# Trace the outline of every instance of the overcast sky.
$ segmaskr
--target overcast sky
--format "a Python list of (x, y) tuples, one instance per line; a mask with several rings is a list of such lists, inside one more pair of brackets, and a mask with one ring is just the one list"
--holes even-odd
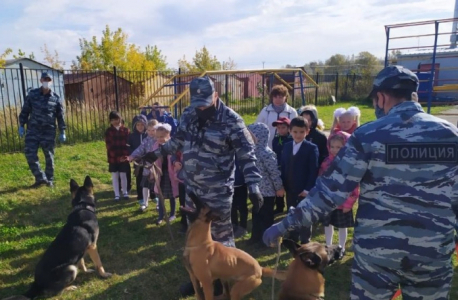
[[(189, 59), (204, 45), (223, 62), (230, 56), (237, 64), (239, 69), (256, 69), (264, 68), (279, 67), (289, 64), (299, 66), (314, 60), (323, 60), (336, 53), (347, 55), (356, 54), (362, 51), (369, 51), (380, 57), (384, 56), (386, 38), (384, 25), (434, 19), (453, 18), (455, 0), (342, 0), (220, 0), (216, 1), (192, 0), (131, 0), (127, 1), (107, 0), (49, 0), (45, 1), (13, 0), (2, 0), (0, 11), (0, 52), (10, 46), (16, 53), (19, 48), (27, 53), (34, 52), (37, 60), (42, 62), (43, 56), (40, 49), (45, 42), (50, 50), (57, 50), (67, 69), (79, 53), (79, 38), (100, 37), (107, 23), (113, 31), (120, 26), (129, 36), (129, 41), (143, 48), (147, 45), (157, 45), (167, 57), (169, 67), (176, 68), (178, 59), (184, 55)], [(431, 39), (416, 39), (398, 41), (398, 47), (431, 44)], [(418, 28), (392, 34), (432, 33), (434, 27)], [(441, 25), (442, 32), (451, 32), (452, 23)], [(450, 38), (447, 34), (441, 41), (447, 43)]]

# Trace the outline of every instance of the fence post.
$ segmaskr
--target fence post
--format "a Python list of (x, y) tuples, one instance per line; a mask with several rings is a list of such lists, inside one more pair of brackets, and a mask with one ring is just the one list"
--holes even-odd
[(226, 74), (225, 77), (225, 97), (226, 105), (229, 106), (228, 89), (228, 74)]
[[(174, 95), (175, 93), (174, 99), (178, 98), (177, 97), (178, 92), (177, 83), (177, 79), (175, 76), (174, 81)], [(177, 115), (177, 109), (178, 103), (176, 103), (174, 109), (174, 115), (176, 119), (178, 118)], [(179, 67), (178, 74), (180, 74), (181, 67), (180, 69)], [(170, 109), (172, 109), (171, 107)]]
[(117, 111), (119, 112), (119, 97), (118, 82), (117, 71), (116, 66), (113, 66), (114, 75), (115, 91), (116, 110)]
[(265, 74), (262, 74), (262, 107), (264, 107), (265, 97)]
[(344, 95), (347, 100), (348, 96), (348, 87), (349, 75), (348, 72), (346, 76), (345, 87), (345, 93)]
[(355, 87), (356, 73), (354, 73), (353, 76), (352, 88), (354, 92)]
[(24, 103), (26, 98), (26, 94), (25, 81), (23, 65), (22, 63), (19, 63), (20, 69), (21, 85), (22, 92), (23, 96), (23, 100), (22, 103)]
[(295, 83), (296, 75), (294, 71), (292, 74), (293, 79), (292, 88), (292, 105), (296, 104), (295, 103)]
[(318, 86), (319, 80), (319, 74), (317, 71), (316, 75), (316, 79), (315, 81), (317, 85), (315, 89), (315, 106), (318, 106), (318, 94), (319, 90)]
[(338, 95), (338, 90), (339, 78), (339, 74), (340, 73), (336, 72), (336, 76), (335, 91), (335, 95), (337, 101)]

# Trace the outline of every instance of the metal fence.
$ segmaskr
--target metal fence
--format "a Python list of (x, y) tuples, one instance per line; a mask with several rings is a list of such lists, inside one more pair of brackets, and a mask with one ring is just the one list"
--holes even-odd
[[(183, 73), (179, 71), (150, 72), (144, 71), (118, 71), (114, 67), (112, 71), (103, 71), (47, 70), (53, 77), (52, 90), (59, 95), (64, 103), (66, 111), (65, 117), (67, 125), (67, 143), (83, 142), (103, 139), (104, 130), (109, 126), (108, 114), (112, 110), (118, 110), (130, 129), (132, 118), (140, 112), (140, 108), (157, 102), (164, 106), (170, 106), (170, 112), (178, 119), (185, 107), (189, 105), (189, 94), (187, 90), (190, 81), (200, 75), (196, 73)], [(304, 104), (327, 105), (332, 103), (332, 95), (338, 100), (353, 99), (364, 97), (370, 89), (373, 78), (363, 78), (357, 75), (321, 74), (309, 75), (318, 85), (312, 84), (312, 80), (300, 76), (285, 69), (275, 73), (252, 71), (229, 72), (225, 74), (209, 75), (215, 83), (215, 88), (223, 101), (240, 114), (257, 114), (269, 101), (269, 91), (273, 85), (285, 83), (291, 86), (289, 104), (297, 108)], [(0, 152), (4, 153), (21, 151), (24, 146), (24, 140), (19, 138), (18, 133), (19, 122), (18, 117), (28, 90), (41, 87), (40, 78), (43, 69), (27, 69), (22, 68), (12, 68), (0, 69)]]

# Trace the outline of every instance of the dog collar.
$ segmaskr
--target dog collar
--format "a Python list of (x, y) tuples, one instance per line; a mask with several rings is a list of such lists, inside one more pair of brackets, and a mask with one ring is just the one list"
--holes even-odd
[(85, 209), (90, 211), (94, 213), (95, 213), (95, 208), (92, 206), (85, 204), (79, 204), (75, 206), (74, 207), (72, 211), (73, 212), (78, 210)]

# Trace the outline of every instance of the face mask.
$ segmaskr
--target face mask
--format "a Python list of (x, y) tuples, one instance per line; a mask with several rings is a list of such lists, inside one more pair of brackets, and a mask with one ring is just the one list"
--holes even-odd
[(384, 109), (379, 107), (378, 104), (378, 98), (377, 101), (375, 105), (375, 115), (377, 119), (379, 119), (385, 116), (386, 115)]
[(213, 105), (203, 110), (201, 110), (197, 108), (195, 110), (198, 117), (198, 118), (206, 121), (210, 119), (214, 116), (216, 112), (216, 108), (215, 105)]
[(44, 81), (42, 84), (43, 88), (45, 89), (49, 89), (51, 85), (51, 82)]

